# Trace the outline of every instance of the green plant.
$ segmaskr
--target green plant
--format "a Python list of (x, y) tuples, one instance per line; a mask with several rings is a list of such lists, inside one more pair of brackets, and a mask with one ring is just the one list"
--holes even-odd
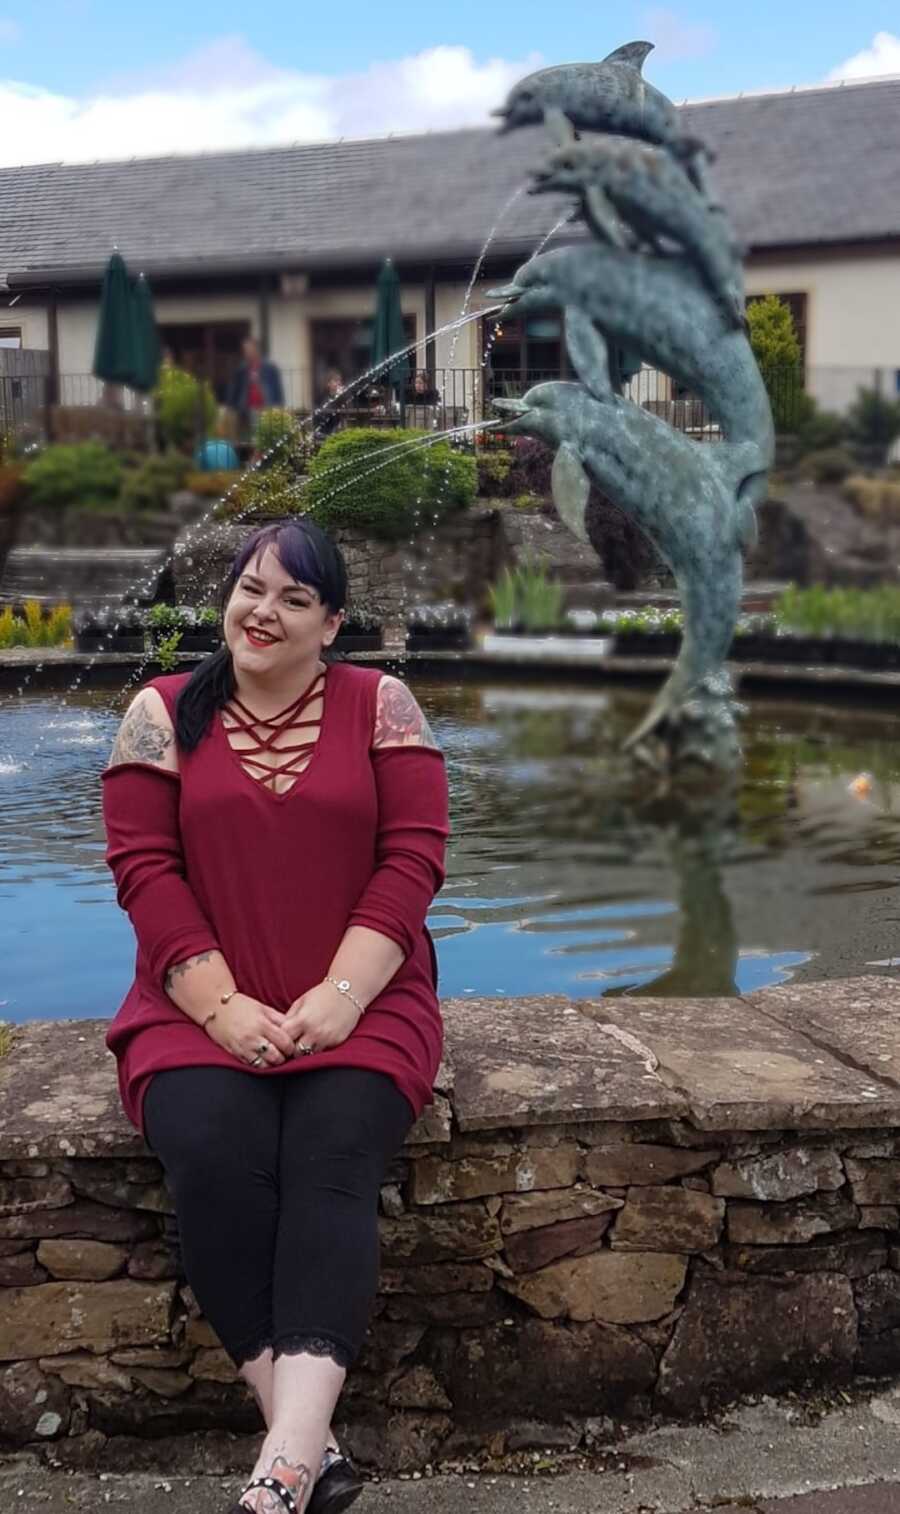
[(471, 504), (475, 497), (477, 467), (473, 456), (443, 441), (420, 447), (405, 445), (432, 437), (431, 432), (410, 429), (401, 431), (369, 428), (350, 428), (336, 432), (326, 439), (312, 461), (301, 503), (324, 529), (354, 528), (391, 541), (433, 524), (446, 515)]
[(178, 659), (178, 648), (180, 644), (182, 634), (181, 630), (175, 630), (167, 637), (157, 642), (155, 649), (155, 659), (164, 673), (170, 673), (177, 667)]
[(291, 412), (282, 408), (271, 408), (260, 413), (257, 424), (255, 436), (255, 447), (258, 452), (265, 453), (278, 446), (279, 452), (288, 451), (300, 443), (301, 433), (297, 420)]
[(497, 582), (488, 588), (488, 598), (495, 626), (500, 629), (509, 629), (515, 625), (518, 606), (517, 575), (514, 570), (507, 567), (502, 572)]
[(880, 478), (858, 475), (846, 479), (842, 489), (843, 494), (863, 516), (881, 523), (900, 521), (900, 478), (884, 477)]
[(527, 629), (536, 631), (553, 629), (561, 623), (565, 591), (561, 585), (549, 580), (543, 568), (530, 562), (519, 567), (518, 595), (522, 622)]
[(199, 436), (209, 433), (216, 418), (216, 403), (212, 389), (206, 381), (200, 381), (188, 372), (171, 365), (164, 365), (160, 372), (159, 384), (153, 395), (158, 426), (167, 445), (177, 449), (189, 448)]
[(220, 500), (241, 481), (241, 474), (239, 470), (211, 470), (207, 471), (192, 471), (186, 474), (183, 483), (185, 489), (200, 497)]
[(70, 605), (62, 604), (54, 607), (44, 616), (40, 603), (34, 599), (25, 602), (22, 616), (17, 616), (11, 606), (7, 606), (0, 614), (0, 650), (18, 646), (35, 648), (66, 645), (71, 641), (72, 627), (72, 611)]
[(860, 387), (857, 392), (857, 396), (847, 415), (848, 432), (851, 439), (860, 447), (872, 450), (881, 462), (891, 443), (900, 433), (900, 400), (891, 400), (876, 390)]
[(820, 409), (813, 397), (806, 396), (807, 414), (800, 418), (797, 428), (797, 447), (800, 456), (841, 446), (847, 436), (847, 421), (843, 415)]
[(894, 641), (900, 639), (900, 587), (884, 586), (874, 589), (828, 588), (818, 585), (803, 590), (792, 585), (776, 601), (772, 609), (778, 630), (820, 637), (837, 635), (851, 638), (878, 641)]
[(204, 606), (196, 610), (194, 620), (195, 625), (199, 628), (218, 628), (220, 616), (218, 609), (214, 606)]
[(847, 450), (841, 447), (833, 447), (809, 453), (803, 460), (798, 470), (818, 484), (840, 483), (853, 471), (853, 458)]
[(175, 630), (182, 631), (188, 627), (188, 616), (183, 607), (165, 603), (157, 603), (150, 608), (146, 616), (146, 625), (155, 640), (160, 640)]
[(789, 306), (773, 293), (749, 302), (747, 306), (747, 320), (752, 348), (768, 392), (776, 427), (780, 431), (794, 431), (810, 418), (810, 405), (803, 391), (803, 369), (801, 348)]
[(178, 452), (171, 451), (160, 455), (147, 457), (126, 472), (121, 497), (122, 504), (129, 509), (144, 510), (162, 510), (168, 507), (170, 495), (182, 487), (188, 468), (187, 459)]
[(512, 467), (512, 454), (510, 450), (498, 447), (487, 447), (479, 450), (476, 455), (477, 477), (477, 493), (479, 497), (503, 497), (505, 493), (504, 486)]
[(23, 477), (32, 503), (42, 506), (63, 507), (74, 504), (83, 506), (108, 505), (118, 497), (122, 484), (122, 469), (119, 457), (101, 442), (89, 441), (75, 444), (57, 444), (49, 446), (33, 461), (26, 466)]

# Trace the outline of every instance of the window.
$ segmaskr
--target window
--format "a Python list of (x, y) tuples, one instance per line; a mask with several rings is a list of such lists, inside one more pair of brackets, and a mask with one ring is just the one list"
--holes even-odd
[(22, 346), (21, 327), (15, 326), (0, 326), (0, 348), (19, 350)]
[(523, 318), (485, 319), (482, 323), (482, 345), (494, 392), (501, 393), (506, 389), (518, 391), (528, 384), (567, 375), (569, 370), (563, 335), (562, 317), (556, 310), (549, 310)]
[(176, 365), (211, 382), (217, 399), (221, 403), (226, 402), (230, 382), (242, 359), (241, 344), (252, 333), (249, 320), (161, 324), (159, 328), (161, 348)]
[[(325, 397), (325, 385), (329, 372), (339, 372), (345, 386), (353, 380), (361, 376), (371, 367), (372, 333), (374, 317), (342, 319), (320, 319), (311, 321), (313, 364), (313, 382), (315, 403), (319, 405)], [(403, 319), (405, 341), (412, 344), (416, 338), (416, 316), (406, 314)], [(408, 356), (410, 375), (415, 370), (417, 353), (413, 351)], [(378, 375), (372, 383), (384, 383), (383, 375)]]
[[(807, 335), (807, 296), (806, 292), (783, 293), (774, 290), (778, 299), (790, 309), (801, 352), (801, 360), (805, 367), (806, 359)], [(753, 303), (765, 297), (764, 295), (749, 295), (746, 302), (748, 306)]]

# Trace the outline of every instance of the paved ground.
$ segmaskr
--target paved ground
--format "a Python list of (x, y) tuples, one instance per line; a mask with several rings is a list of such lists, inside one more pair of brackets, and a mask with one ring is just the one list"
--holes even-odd
[[(766, 1401), (734, 1410), (712, 1426), (655, 1428), (631, 1435), (605, 1456), (605, 1470), (569, 1470), (523, 1477), (473, 1473), (371, 1482), (356, 1506), (361, 1514), (540, 1514), (798, 1514), (900, 1514), (900, 1385), (875, 1394), (836, 1400), (838, 1407), (798, 1400)], [(236, 1479), (218, 1476), (188, 1477), (165, 1470), (130, 1475), (70, 1473), (44, 1468), (33, 1457), (21, 1456), (0, 1462), (0, 1510), (5, 1514), (81, 1514), (107, 1509), (136, 1514), (226, 1514), (240, 1486)], [(536, 1451), (536, 1461), (553, 1460)]]

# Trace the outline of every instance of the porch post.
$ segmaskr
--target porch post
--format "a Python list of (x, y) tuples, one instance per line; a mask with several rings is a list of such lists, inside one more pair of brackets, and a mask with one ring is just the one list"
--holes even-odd
[(59, 345), (58, 320), (58, 290), (54, 287), (49, 290), (47, 302), (47, 319), (49, 366), (46, 392), (47, 406), (59, 404), (60, 392)]
[(268, 358), (270, 346), (271, 287), (268, 275), (264, 274), (260, 277), (259, 298), (259, 317), (260, 349), (263, 357)]
[(435, 270), (432, 264), (426, 271), (424, 286), (425, 337), (428, 339), (425, 345), (425, 367), (433, 384), (436, 367), (436, 345), (433, 336), (436, 327), (435, 304)]

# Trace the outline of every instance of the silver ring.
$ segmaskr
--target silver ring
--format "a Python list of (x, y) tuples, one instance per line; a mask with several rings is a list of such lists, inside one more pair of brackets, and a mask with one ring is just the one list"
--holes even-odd
[(298, 1041), (295, 1047), (297, 1054), (302, 1055), (308, 1055), (313, 1053), (314, 1048), (302, 1042)]
[(252, 1059), (251, 1058), (250, 1066), (256, 1066), (261, 1064), (263, 1059), (258, 1055)]

